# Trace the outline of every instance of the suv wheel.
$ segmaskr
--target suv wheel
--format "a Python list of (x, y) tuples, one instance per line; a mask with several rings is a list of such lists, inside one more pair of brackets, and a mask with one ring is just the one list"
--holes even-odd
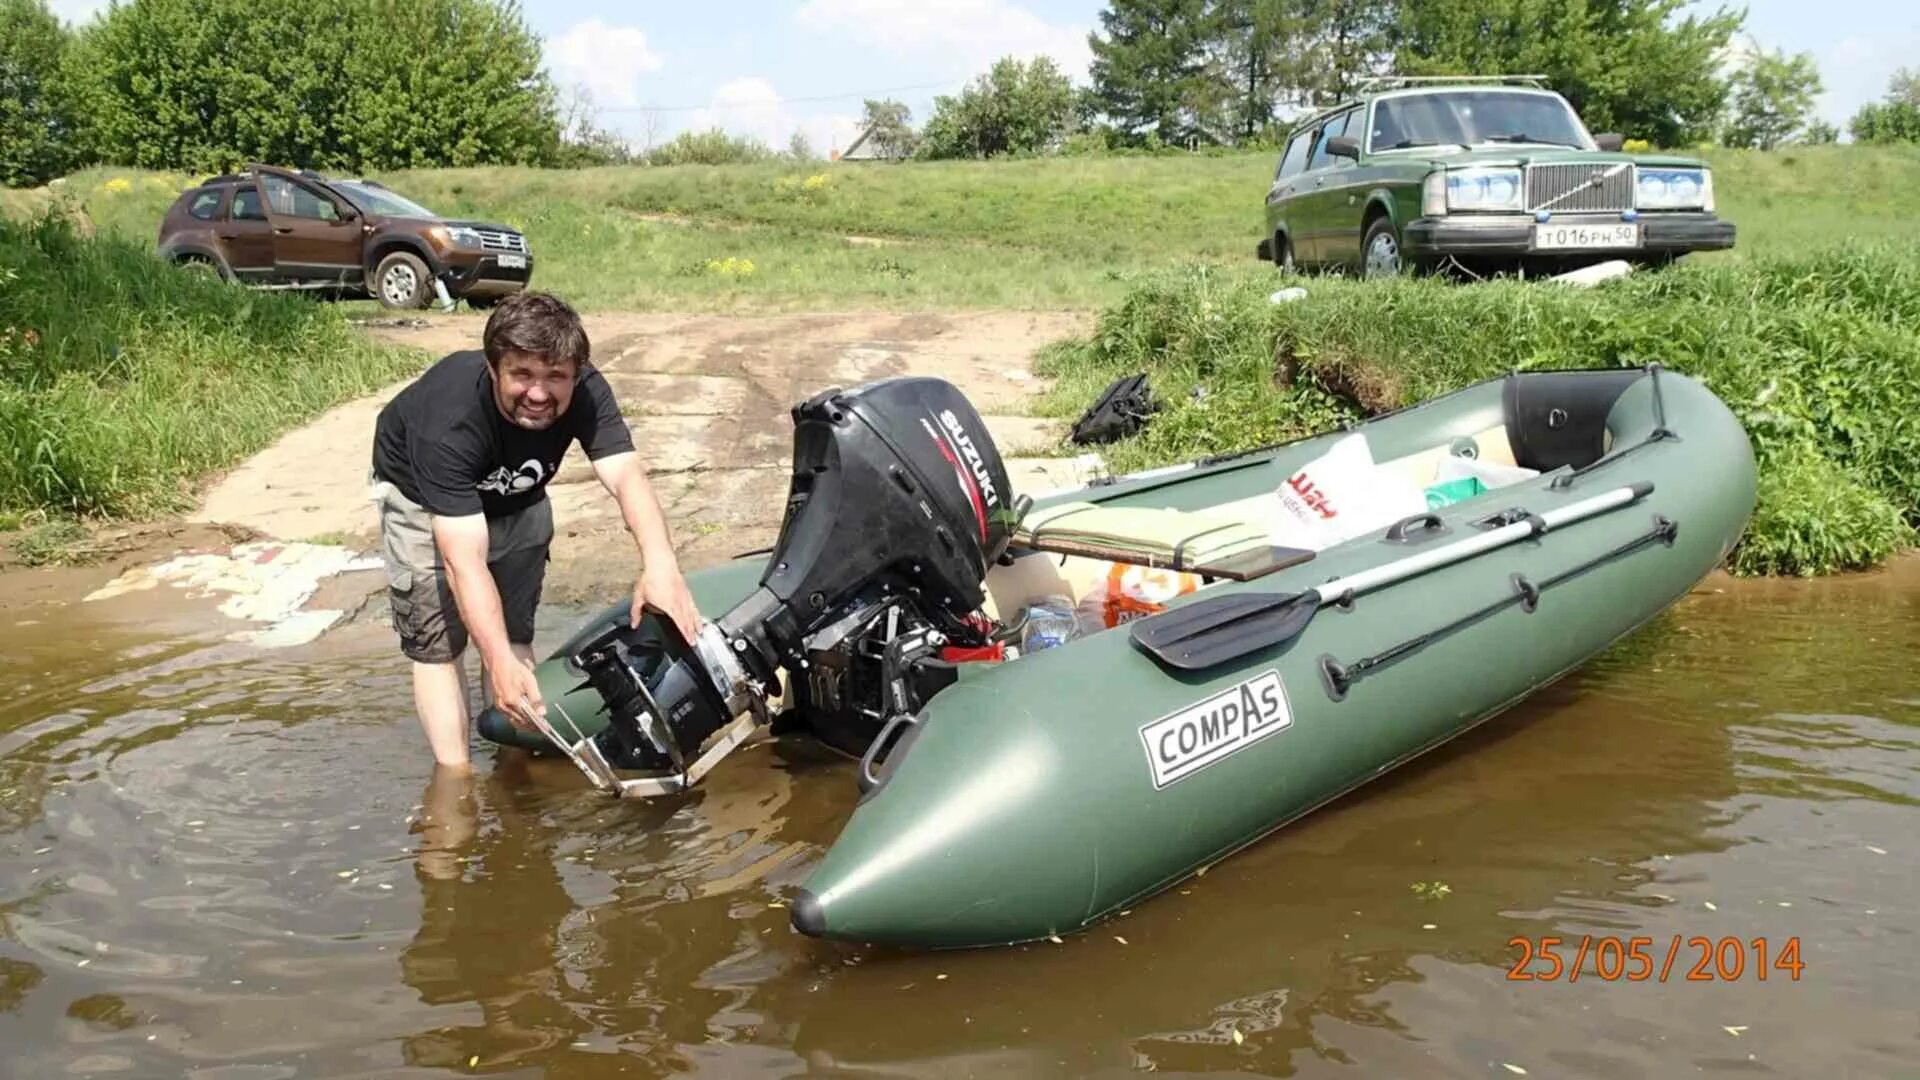
[(208, 258), (198, 255), (188, 255), (177, 259), (175, 265), (189, 275), (198, 278), (217, 281), (226, 280), (226, 276), (218, 265)]
[(1363, 276), (1368, 278), (1397, 276), (1403, 272), (1406, 265), (1399, 248), (1397, 234), (1389, 218), (1380, 215), (1369, 225), (1363, 238)]
[(419, 256), (407, 251), (396, 251), (383, 258), (375, 269), (372, 292), (383, 306), (392, 309), (416, 309), (424, 306), (431, 289), (427, 266)]

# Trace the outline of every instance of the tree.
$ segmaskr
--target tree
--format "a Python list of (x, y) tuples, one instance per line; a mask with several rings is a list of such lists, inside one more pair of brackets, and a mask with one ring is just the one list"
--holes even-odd
[(1814, 119), (1807, 124), (1801, 139), (1803, 143), (1810, 145), (1825, 145), (1837, 142), (1839, 132), (1837, 127), (1824, 119)]
[(1887, 98), (1890, 102), (1907, 104), (1911, 106), (1920, 107), (1920, 74), (1902, 66), (1890, 77)]
[(1745, 14), (1720, 9), (1709, 15), (1672, 20), (1686, 0), (1400, 0), (1389, 34), (1397, 72), (1408, 74), (1539, 74), (1568, 99), (1591, 130), (1618, 132), (1665, 146), (1687, 145), (1707, 136), (1722, 112), (1729, 87), (1719, 72), (1719, 59)]
[(864, 99), (863, 128), (869, 132), (867, 138), (881, 156), (888, 158), (906, 157), (914, 151), (917, 138), (910, 125), (910, 111), (904, 103), (892, 100)]
[(636, 160), (638, 156), (628, 141), (612, 131), (598, 126), (598, 113), (593, 103), (591, 93), (584, 85), (575, 84), (567, 91), (558, 115), (560, 142), (553, 164), (571, 168), (627, 164)]
[(1233, 134), (1242, 139), (1257, 137), (1273, 124), (1282, 103), (1307, 108), (1332, 104), (1352, 93), (1360, 76), (1374, 69), (1384, 59), (1392, 0), (1214, 0), (1213, 23), (1218, 36), (1209, 49), (1214, 59), (1203, 74), (1223, 80)]
[(1296, 0), (1301, 11), (1297, 19), (1304, 36), (1304, 48), (1297, 64), (1298, 104), (1311, 108), (1334, 105), (1354, 94), (1361, 76), (1374, 73), (1393, 59), (1393, 25), (1399, 14), (1397, 0)]
[(1099, 14), (1104, 38), (1098, 30), (1088, 36), (1093, 57), (1088, 74), (1101, 109), (1122, 135), (1137, 141), (1150, 132), (1163, 143), (1182, 143), (1201, 136), (1211, 141), (1224, 126), (1223, 114), (1235, 91), (1210, 65), (1210, 54), (1222, 37), (1223, 15), (1213, 0), (1111, 0), (1111, 6)]
[(1804, 126), (1813, 111), (1814, 101), (1823, 88), (1813, 53), (1803, 52), (1789, 58), (1781, 50), (1761, 51), (1756, 46), (1747, 63), (1731, 77), (1731, 112), (1722, 140), (1727, 146), (1770, 150), (1786, 141)]
[(1075, 115), (1075, 97), (1072, 85), (1048, 57), (1039, 56), (1026, 63), (1007, 56), (996, 62), (990, 71), (965, 87), (957, 98), (943, 95), (935, 99), (933, 113), (922, 134), (918, 154), (926, 158), (989, 157), (1011, 153), (1031, 153), (1055, 149), (1072, 129)]
[(554, 86), (542, 70), (542, 41), (521, 21), (517, 5), (486, 0), (341, 0), (329, 5), (262, 5), (244, 0), (133, 0), (113, 6), (82, 34), (76, 49), (98, 154), (119, 164), (206, 171), (234, 167), (250, 159), (311, 168), (362, 170), (499, 163), (550, 164), (560, 155), (561, 133)]
[(1857, 142), (1873, 144), (1920, 142), (1920, 77), (1902, 67), (1890, 79), (1888, 92), (1882, 102), (1864, 104), (1849, 121), (1848, 130)]
[(77, 164), (81, 149), (77, 130), (78, 102), (63, 64), (71, 36), (41, 0), (0, 0), (0, 187), (36, 186), (63, 174)]

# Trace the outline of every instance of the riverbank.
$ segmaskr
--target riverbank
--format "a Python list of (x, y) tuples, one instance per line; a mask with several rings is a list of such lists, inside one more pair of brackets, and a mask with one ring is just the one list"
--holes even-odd
[[(1702, 380), (1733, 410), (1749, 433), (1760, 469), (1759, 503), (1745, 538), (1729, 562), (1737, 574), (1812, 575), (1869, 568), (1911, 545), (1920, 515), (1920, 431), (1911, 420), (1920, 413), (1920, 253), (1909, 247), (1874, 245), (1728, 263), (1685, 264), (1581, 289), (1550, 282), (1500, 281), (1463, 285), (1428, 279), (1364, 282), (1192, 268), (1157, 276), (1102, 314), (1092, 335), (1048, 350), (1035, 369), (1057, 381), (1035, 410), (1058, 417), (1074, 416), (1110, 379), (1145, 370), (1165, 407), (1139, 436), (1106, 451), (1116, 469), (1143, 468), (1303, 436), (1418, 402), (1508, 371), (1659, 364)], [(1273, 295), (1283, 283), (1304, 287), (1304, 299)]]

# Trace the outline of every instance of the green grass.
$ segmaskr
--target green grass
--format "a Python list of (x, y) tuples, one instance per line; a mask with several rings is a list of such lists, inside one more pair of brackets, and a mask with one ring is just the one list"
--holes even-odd
[[(149, 249), (109, 236), (85, 238), (63, 217), (45, 216), (26, 223), (0, 219), (0, 513), (42, 512), (62, 517), (133, 517), (177, 511), (193, 504), (200, 477), (237, 462), (328, 407), (378, 388), (418, 366), (417, 357), (371, 345), (334, 312), (299, 297), (252, 292), (179, 272), (152, 259)], [(341, 447), (342, 453), (366, 453), (364, 448)]]
[[(973, 162), (793, 164), (601, 168), (563, 171), (516, 168), (440, 169), (383, 174), (378, 178), (443, 214), (489, 218), (526, 229), (536, 255), (535, 281), (589, 310), (697, 310), (1087, 308), (1120, 302), (1130, 275), (1192, 263), (1235, 268), (1253, 267), (1272, 155), (1241, 153)], [(1720, 210), (1740, 228), (1735, 251), (1696, 257), (1701, 262), (1739, 261), (1885, 237), (1889, 224), (1920, 217), (1920, 148), (1828, 146), (1770, 152), (1710, 150)], [(100, 229), (151, 247), (161, 213), (188, 176), (92, 168), (64, 184)], [(40, 196), (10, 192), (3, 206), (17, 212)], [(750, 274), (709, 271), (709, 264), (738, 267), (750, 260)]]
[(1465, 287), (1431, 279), (1387, 282), (1308, 281), (1305, 301), (1271, 304), (1272, 276), (1256, 272), (1196, 269), (1143, 279), (1125, 301), (1104, 312), (1089, 336), (1050, 348), (1037, 367), (1058, 381), (1036, 410), (1054, 416), (1075, 416), (1109, 380), (1123, 373), (1147, 369), (1165, 409), (1143, 433), (1107, 453), (1115, 469), (1132, 469), (1246, 448), (1323, 430), (1514, 370), (1661, 363), (1702, 380), (1728, 404), (1749, 432), (1760, 466), (1759, 504), (1747, 537), (1731, 560), (1736, 572), (1815, 574), (1873, 566), (1910, 542), (1920, 516), (1920, 253), (1910, 245), (1883, 244), (1868, 248), (1713, 262), (1636, 275), (1589, 291), (1509, 280)]
[[(1242, 154), (937, 163), (428, 170), (379, 177), (441, 213), (499, 220), (527, 230), (537, 258), (535, 281), (587, 310), (755, 311), (819, 309), (1104, 309), (1094, 334), (1042, 358), (1058, 385), (1036, 410), (1071, 417), (1113, 375), (1147, 366), (1170, 407), (1141, 438), (1112, 449), (1113, 465), (1126, 468), (1267, 443), (1439, 393), (1507, 369), (1659, 361), (1704, 379), (1740, 414), (1762, 463), (1760, 507), (1733, 564), (1743, 573), (1816, 573), (1872, 565), (1913, 540), (1920, 490), (1920, 253), (1886, 238), (1920, 214), (1920, 148), (1832, 146), (1760, 152), (1709, 150), (1720, 211), (1740, 227), (1738, 247), (1589, 291), (1507, 281), (1465, 286), (1430, 280), (1370, 283), (1306, 277), (1306, 303), (1270, 305), (1277, 274), (1252, 258), (1272, 155)], [(188, 175), (94, 168), (38, 192), (0, 192), (0, 215), (17, 220), (67, 198), (101, 239), (89, 243), (54, 225), (1, 225), (0, 296), (0, 375), (0, 512), (145, 513), (184, 505), (194, 478), (236, 460), (317, 411), (404, 373), (414, 361), (366, 346), (338, 316), (372, 304), (328, 305), (192, 281), (150, 259), (157, 221)]]

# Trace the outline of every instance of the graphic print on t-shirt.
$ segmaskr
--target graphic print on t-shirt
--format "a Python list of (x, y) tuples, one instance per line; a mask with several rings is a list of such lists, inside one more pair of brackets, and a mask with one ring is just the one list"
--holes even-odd
[(499, 467), (475, 486), (480, 491), (508, 495), (526, 491), (538, 486), (550, 472), (557, 470), (559, 462), (544, 465), (536, 458), (530, 458), (511, 471), (504, 467)]

